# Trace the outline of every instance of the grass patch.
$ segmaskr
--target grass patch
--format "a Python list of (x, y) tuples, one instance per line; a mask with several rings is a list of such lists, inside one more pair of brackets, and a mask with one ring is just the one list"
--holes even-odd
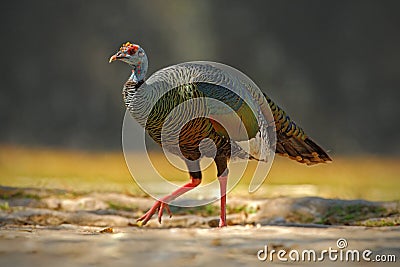
[(318, 223), (325, 224), (354, 224), (357, 222), (373, 217), (381, 217), (386, 215), (387, 211), (385, 208), (371, 205), (367, 206), (365, 205), (358, 204), (354, 205), (334, 205), (328, 208), (327, 212), (323, 215), (321, 219)]
[(134, 205), (128, 205), (120, 203), (109, 201), (107, 203), (110, 209), (121, 211), (133, 212), (134, 211), (138, 209), (138, 207)]
[(286, 219), (288, 222), (303, 223), (314, 223), (315, 221), (315, 217), (310, 214), (306, 214), (294, 211), (295, 212), (290, 213)]
[(2, 192), (2, 194), (0, 194), (0, 199), (7, 200), (7, 199), (16, 198), (26, 198), (39, 200), (40, 198), (40, 196), (33, 194), (27, 193), (23, 191), (13, 191), (8, 193)]
[[(215, 216), (219, 216), (220, 214), (220, 209), (219, 205), (212, 204), (208, 204), (206, 205), (195, 207), (182, 207), (170, 206), (171, 210), (174, 214), (185, 215), (189, 214), (193, 215), (204, 216), (202, 217)], [(228, 205), (226, 206), (227, 212), (227, 214), (234, 214), (241, 213), (252, 214), (257, 212), (258, 211), (258, 207), (253, 206), (249, 205), (242, 205), (234, 206)]]
[[(146, 195), (137, 185), (132, 178), (126, 166), (122, 152), (92, 152), (50, 149), (0, 146), (0, 185), (18, 187), (53, 188), (64, 189), (70, 192), (82, 191), (87, 192), (99, 191), (104, 192), (116, 192), (136, 196), (142, 196)], [(259, 198), (282, 196), (292, 196), (290, 190), (284, 190), (281, 185), (300, 189), (302, 185), (311, 185), (315, 190), (305, 194), (327, 198), (356, 199), (360, 198), (373, 201), (380, 201), (399, 200), (398, 188), (400, 188), (400, 180), (397, 176), (400, 172), (400, 158), (354, 157), (333, 157), (334, 162), (330, 164), (324, 164), (313, 167), (307, 167), (285, 158), (277, 156), (268, 177), (261, 188), (254, 194), (248, 194), (248, 185), (251, 180), (248, 170), (244, 173), (244, 177), (230, 195)], [(175, 181), (188, 181), (188, 174), (184, 171), (177, 170), (160, 155), (153, 153), (152, 159), (154, 164), (162, 175)], [(144, 177), (150, 181), (155, 179), (148, 171), (142, 168), (145, 155), (138, 155), (137, 161), (132, 165), (137, 166), (137, 175)], [(215, 180), (216, 172), (214, 164), (204, 171), (203, 184)], [(254, 162), (249, 164), (250, 168), (255, 166)]]
[(220, 211), (218, 206), (210, 204), (205, 205), (196, 207), (184, 207), (170, 206), (171, 212), (174, 214), (181, 215), (185, 215), (189, 214), (192, 215), (196, 215), (205, 217), (212, 216), (218, 216)]
[(8, 202), (6, 201), (4, 202), (0, 202), (0, 210), (5, 211), (11, 210), (10, 209), (10, 207)]
[(256, 213), (259, 209), (259, 207), (258, 206), (250, 205), (243, 205), (233, 206), (227, 205), (227, 210), (228, 214), (241, 213), (252, 214)]
[(377, 218), (369, 219), (365, 221), (357, 223), (357, 225), (365, 226), (370, 227), (378, 227), (395, 226), (399, 226), (400, 224), (400, 219), (399, 217), (395, 218), (388, 217), (386, 218)]

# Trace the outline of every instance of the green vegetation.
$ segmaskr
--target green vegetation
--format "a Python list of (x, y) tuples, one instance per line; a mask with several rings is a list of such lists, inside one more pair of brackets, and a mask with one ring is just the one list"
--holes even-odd
[[(307, 167), (284, 158), (276, 157), (269, 175), (261, 188), (255, 194), (249, 194), (247, 189), (251, 178), (247, 170), (243, 178), (230, 195), (259, 198), (282, 196), (305, 196), (310, 195), (328, 198), (355, 199), (360, 198), (374, 201), (399, 200), (400, 179), (397, 178), (400, 171), (400, 158), (334, 158), (334, 163)], [(0, 185), (4, 186), (64, 189), (70, 192), (89, 192), (98, 191), (117, 192), (137, 196), (144, 196), (145, 194), (136, 184), (132, 178), (126, 166), (122, 152), (91, 152), (56, 150), (52, 149), (27, 148), (3, 146), (0, 150)], [(177, 170), (167, 162), (163, 156), (155, 154), (151, 157), (154, 164), (162, 175), (176, 181), (185, 181), (189, 178), (187, 173)], [(213, 165), (204, 171), (204, 183), (208, 183), (214, 180), (216, 175), (215, 166)], [(147, 171), (143, 170), (141, 175), (147, 176)], [(0, 195), (1, 199), (6, 199), (8, 195)], [(136, 166), (143, 166), (139, 159)], [(250, 163), (250, 170), (256, 163)], [(28, 194), (20, 197), (30, 197)]]
[(239, 213), (253, 214), (257, 212), (259, 209), (259, 207), (251, 205), (245, 205), (233, 206), (227, 205), (227, 210), (228, 214)]
[(12, 198), (22, 198), (37, 199), (37, 200), (41, 198), (37, 195), (24, 192), (22, 190), (20, 191), (13, 191), (9, 193), (2, 192), (2, 194), (0, 194), (0, 199), (6, 200)]
[(10, 207), (8, 202), (6, 201), (4, 202), (0, 202), (0, 210), (6, 211), (10, 210)]
[(189, 214), (194, 215), (205, 216), (203, 217), (210, 216), (218, 216), (219, 214), (219, 207), (215, 205), (211, 204), (209, 204), (202, 206), (185, 208), (185, 207), (170, 206), (170, 208), (173, 214), (182, 215)]
[(327, 224), (354, 224), (363, 220), (373, 217), (380, 217), (387, 216), (388, 211), (384, 208), (371, 205), (364, 205), (358, 204), (356, 205), (347, 205), (343, 206), (339, 205), (335, 205), (330, 207), (318, 223)]
[[(202, 216), (206, 217), (211, 216), (219, 216), (220, 212), (220, 208), (219, 205), (211, 204), (195, 207), (185, 208), (173, 206), (170, 207), (172, 212), (175, 214), (181, 214), (179, 215), (189, 214)], [(227, 205), (227, 213), (230, 214), (244, 213), (248, 214), (252, 214), (257, 212), (257, 207), (255, 207), (247, 205), (241, 205), (235, 206)]]
[(131, 212), (136, 210), (139, 208), (135, 205), (129, 205), (116, 202), (113, 202), (111, 201), (107, 203), (110, 209), (121, 211), (126, 211)]
[(294, 211), (294, 212), (289, 215), (286, 219), (288, 222), (303, 223), (315, 223), (315, 220), (316, 218), (310, 214), (302, 214), (304, 213)]
[(379, 227), (392, 226), (396, 226), (400, 225), (400, 217), (394, 218), (389, 217), (387, 218), (369, 219), (365, 221), (357, 223), (357, 225), (359, 225), (371, 227)]

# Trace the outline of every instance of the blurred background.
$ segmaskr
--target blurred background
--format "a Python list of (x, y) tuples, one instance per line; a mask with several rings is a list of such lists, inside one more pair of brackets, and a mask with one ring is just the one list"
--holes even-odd
[(400, 97), (400, 19), (398, 15), (400, 3), (396, 1), (269, 1), (81, 1), (59, 0), (55, 1), (8, 1), (2, 4), (4, 12), (1, 18), (2, 84), (0, 92), (0, 142), (5, 143), (67, 147), (89, 149), (120, 149), (121, 124), (124, 108), (121, 96), (121, 87), (131, 72), (125, 64), (108, 65), (108, 59), (119, 47), (122, 42), (129, 41), (140, 44), (147, 52), (150, 64), (149, 75), (162, 67), (181, 62), (196, 60), (209, 60), (225, 63), (241, 70), (254, 80), (260, 88), (274, 99), (322, 145), (336, 154), (351, 154), (366, 153), (400, 155), (399, 101)]
[[(186, 61), (205, 60), (221, 62), (237, 68), (253, 79), (259, 87), (290, 114), (306, 131), (335, 157), (366, 156), (388, 163), (388, 158), (400, 156), (400, 126), (399, 122), (400, 78), (400, 16), (400, 1), (236, 1), (232, 0), (174, 1), (163, 0), (129, 1), (72, 1), (68, 0), (48, 1), (20, 1), (2, 2), (1, 31), (1, 46), (0, 131), (0, 144), (4, 145), (0, 168), (6, 169), (21, 168), (26, 165), (7, 165), (4, 161), (12, 155), (10, 147), (23, 147), (69, 149), (84, 151), (121, 151), (121, 125), (125, 110), (120, 90), (131, 72), (126, 64), (109, 65), (108, 60), (123, 42), (130, 41), (141, 45), (147, 52), (149, 59), (149, 75), (162, 67)], [(385, 164), (382, 168), (374, 171), (377, 175), (388, 169)], [(398, 165), (398, 160), (391, 160), (392, 167)], [(32, 169), (28, 169), (25, 175), (32, 175)], [(31, 157), (40, 157), (36, 150)], [(391, 175), (398, 176), (396, 168)], [(54, 175), (55, 171), (41, 175)], [(18, 157), (29, 152), (23, 151)]]

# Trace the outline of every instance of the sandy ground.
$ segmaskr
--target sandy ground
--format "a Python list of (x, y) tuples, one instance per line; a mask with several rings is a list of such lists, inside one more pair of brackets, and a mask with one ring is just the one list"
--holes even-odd
[(124, 227), (114, 229), (114, 233), (99, 233), (100, 228), (68, 225), (62, 225), (55, 227), (14, 227), (10, 226), (2, 229), (0, 233), (0, 266), (179, 266), (266, 266), (287, 264), (293, 266), (304, 264), (317, 264), (312, 262), (280, 262), (274, 255), (274, 261), (260, 261), (257, 257), (257, 252), (267, 245), (269, 249), (289, 251), (295, 249), (301, 251), (305, 249), (312, 249), (319, 251), (330, 248), (338, 250), (336, 242), (338, 238), (346, 238), (348, 245), (347, 249), (373, 250), (372, 259), (377, 255), (395, 255), (397, 263), (357, 262), (330, 261), (327, 257), (323, 262), (324, 266), (357, 266), (361, 264), (365, 266), (398, 266), (400, 259), (400, 227), (371, 228), (348, 226), (322, 228), (318, 227), (290, 226), (265, 226), (257, 227), (233, 226), (223, 229), (178, 228), (162, 229)]
[[(327, 266), (399, 266), (400, 252), (399, 202), (369, 202), (360, 200), (348, 201), (317, 198), (283, 198), (256, 200), (231, 198), (227, 204), (232, 208), (228, 218), (230, 226), (222, 229), (216, 228), (217, 216), (211, 206), (204, 210), (175, 209), (175, 216), (171, 219), (166, 219), (160, 226), (154, 219), (145, 227), (138, 227), (134, 220), (152, 204), (153, 200), (112, 193), (100, 193), (78, 194), (60, 190), (24, 189), (0, 187), (0, 266), (219, 266), (258, 266), (323, 264)], [(347, 251), (358, 249), (361, 256), (360, 262), (352, 261), (330, 260), (326, 253), (323, 262), (301, 261), (301, 255), (304, 250), (315, 250), (318, 261), (321, 251), (330, 249), (344, 252), (344, 260)], [(279, 261), (275, 252), (272, 263), (269, 256), (265, 261), (258, 260), (257, 253), (266, 247), (270, 250), (285, 251), (288, 262)], [(375, 261), (377, 255), (394, 257), (395, 263), (384, 263)], [(300, 261), (291, 261), (288, 255), (295, 250), (300, 253)], [(340, 250), (337, 244), (338, 238), (345, 238), (348, 245)], [(370, 262), (363, 260), (361, 253), (366, 250), (371, 250)]]

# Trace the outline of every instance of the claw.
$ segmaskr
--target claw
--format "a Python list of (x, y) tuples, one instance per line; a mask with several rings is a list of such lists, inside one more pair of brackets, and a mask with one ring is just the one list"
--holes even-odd
[(166, 208), (168, 215), (169, 213), (169, 218), (173, 217), (172, 216), (172, 213), (169, 207), (170, 206), (166, 204), (165, 208)]
[(161, 220), (163, 212), (163, 203), (161, 203), (161, 207), (159, 208), (158, 215), (158, 221), (161, 225)]
[(158, 220), (160, 224), (163, 213), (163, 211), (165, 208), (170, 217), (172, 217), (172, 212), (171, 212), (169, 207), (166, 203), (161, 201), (157, 201), (150, 209), (150, 210), (145, 213), (144, 215), (137, 219), (137, 222), (141, 222), (141, 225), (145, 225), (157, 211), (158, 213)]
[(169, 215), (170, 219), (172, 216), (172, 212), (170, 210), (169, 205), (163, 202), (161, 202), (158, 213), (158, 219), (159, 223), (161, 223), (161, 219), (163, 214), (163, 210), (165, 209)]

